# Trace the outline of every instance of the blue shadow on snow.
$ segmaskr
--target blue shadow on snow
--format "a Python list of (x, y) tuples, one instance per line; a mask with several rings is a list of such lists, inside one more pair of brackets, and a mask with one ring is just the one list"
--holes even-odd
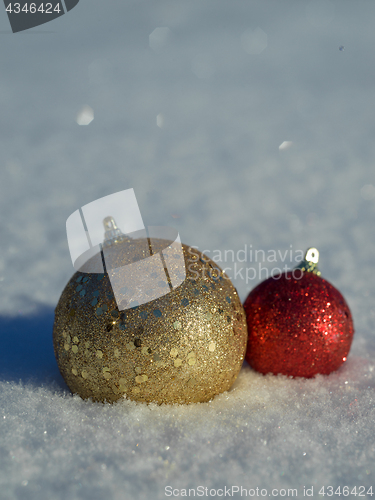
[(0, 316), (0, 380), (31, 382), (38, 384), (54, 382), (63, 389), (67, 389), (58, 369), (53, 350), (52, 335), (54, 316), (53, 308), (42, 307), (34, 315), (12, 317)]

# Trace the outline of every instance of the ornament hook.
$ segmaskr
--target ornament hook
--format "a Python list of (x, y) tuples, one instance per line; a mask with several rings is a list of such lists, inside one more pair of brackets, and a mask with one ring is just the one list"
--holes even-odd
[(108, 216), (103, 219), (103, 223), (105, 231), (104, 238), (103, 246), (108, 246), (123, 240), (127, 238), (126, 237), (119, 228), (118, 228), (114, 219), (112, 216)]
[(300, 264), (296, 266), (296, 269), (300, 269), (305, 272), (311, 272), (319, 276), (321, 275), (321, 273), (318, 268), (319, 255), (319, 251), (316, 248), (312, 247), (306, 251), (304, 259), (300, 262)]

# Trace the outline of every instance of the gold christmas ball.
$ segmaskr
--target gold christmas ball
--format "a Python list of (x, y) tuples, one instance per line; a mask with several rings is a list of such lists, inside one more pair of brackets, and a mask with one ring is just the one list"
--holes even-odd
[[(175, 255), (177, 267), (178, 257), (185, 260), (186, 277), (182, 283), (165, 294), (149, 302), (119, 310), (113, 288), (113, 273), (84, 272), (102, 261), (102, 255), (98, 254), (93, 257), (74, 274), (63, 291), (56, 308), (53, 335), (54, 350), (60, 372), (72, 392), (95, 401), (113, 402), (124, 396), (132, 400), (162, 404), (205, 402), (231, 387), (241, 368), (246, 350), (247, 332), (245, 313), (236, 290), (226, 275), (213, 261), (196, 250), (181, 244), (181, 253)], [(105, 264), (115, 272), (130, 263), (141, 262), (147, 255), (150, 240), (124, 238), (107, 245)], [(164, 239), (154, 239), (152, 248), (154, 255), (168, 244)], [(118, 272), (116, 287), (125, 289), (130, 283)], [(174, 271), (173, 266), (168, 268), (171, 277)]]

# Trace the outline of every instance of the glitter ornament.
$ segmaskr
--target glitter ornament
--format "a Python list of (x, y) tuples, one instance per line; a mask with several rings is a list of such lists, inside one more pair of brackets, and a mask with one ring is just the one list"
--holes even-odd
[(254, 369), (264, 374), (269, 373), (300, 377), (312, 377), (317, 374), (328, 374), (336, 370), (346, 361), (350, 348), (354, 331), (352, 317), (346, 301), (338, 290), (321, 277), (317, 267), (319, 252), (314, 248), (309, 248), (303, 261), (296, 269), (271, 277), (258, 285), (248, 296), (244, 304), (249, 334), (246, 359)]
[[(159, 298), (125, 310), (119, 310), (107, 272), (101, 273), (84, 272), (85, 266), (73, 275), (63, 291), (56, 308), (53, 335), (54, 350), (61, 374), (72, 392), (95, 401), (113, 402), (124, 396), (135, 401), (163, 403), (191, 403), (208, 401), (216, 395), (229, 389), (240, 371), (246, 350), (247, 334), (245, 314), (237, 293), (229, 279), (213, 261), (195, 249), (182, 245), (181, 257), (185, 259), (186, 277), (182, 284)], [(117, 268), (127, 262), (136, 262), (145, 258), (144, 249), (149, 247), (149, 239), (133, 239), (117, 234), (105, 242), (107, 263), (109, 257)], [(168, 244), (162, 239), (154, 239), (152, 243), (153, 252), (161, 251)], [(98, 254), (89, 261), (92, 270), (93, 259), (101, 262), (102, 255)], [(103, 223), (116, 227), (113, 220), (106, 218)]]

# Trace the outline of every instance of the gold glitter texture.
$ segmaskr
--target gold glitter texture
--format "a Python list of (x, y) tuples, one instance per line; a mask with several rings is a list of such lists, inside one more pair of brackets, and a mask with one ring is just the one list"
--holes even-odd
[[(108, 275), (76, 272), (65, 288), (56, 307), (53, 337), (54, 349), (59, 368), (70, 389), (84, 398), (91, 398), (95, 401), (112, 402), (124, 396), (137, 401), (163, 403), (184, 403), (203, 402), (230, 388), (240, 371), (246, 350), (247, 331), (244, 311), (235, 289), (228, 278), (213, 261), (196, 250), (183, 245), (183, 251), (187, 276), (184, 282), (166, 295), (142, 305), (121, 311), (117, 308)], [(118, 266), (144, 258), (144, 240), (133, 240), (125, 244), (117, 243), (111, 247), (112, 261)], [(153, 240), (155, 252), (165, 247), (165, 240)], [(176, 254), (176, 271), (178, 258)]]

